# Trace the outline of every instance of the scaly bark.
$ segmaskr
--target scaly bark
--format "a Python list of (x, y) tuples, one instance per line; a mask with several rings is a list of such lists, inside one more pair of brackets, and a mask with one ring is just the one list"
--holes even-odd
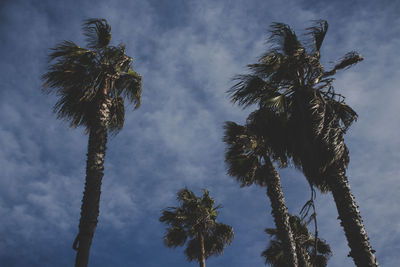
[(297, 246), (296, 248), (296, 252), (298, 257), (298, 266), (301, 267), (307, 267), (316, 266), (311, 264), (311, 260), (309, 254), (307, 250), (301, 247)]
[(370, 243), (361, 217), (353, 195), (352, 195), (348, 181), (343, 168), (337, 168), (338, 175), (335, 177), (329, 177), (330, 188), (331, 188), (333, 197), (338, 211), (339, 217), (347, 239), (350, 250), (349, 256), (352, 257), (357, 267), (377, 267), (379, 266)]
[(85, 188), (82, 201), (80, 222), (79, 227), (79, 233), (74, 243), (74, 248), (77, 252), (76, 258), (75, 267), (87, 267), (89, 258), (89, 253), (91, 244), (98, 221), (101, 187), (103, 175), (108, 130), (110, 101), (107, 97), (102, 95), (98, 100), (98, 107), (95, 119), (90, 130), (88, 146)]
[(290, 225), (289, 220), (289, 216), (287, 208), (285, 202), (281, 186), (279, 173), (276, 170), (269, 158), (270, 157), (264, 157), (265, 165), (267, 176), (266, 182), (267, 186), (267, 194), (271, 202), (272, 214), (282, 243), (286, 259), (289, 265), (294, 267), (298, 267), (298, 262), (296, 252), (296, 247)]

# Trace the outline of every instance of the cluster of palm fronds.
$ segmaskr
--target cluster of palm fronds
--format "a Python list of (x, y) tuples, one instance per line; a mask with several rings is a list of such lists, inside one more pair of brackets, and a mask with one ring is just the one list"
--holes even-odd
[[(271, 48), (259, 58), (258, 63), (247, 65), (252, 73), (235, 76), (236, 84), (228, 91), (233, 102), (244, 108), (254, 105), (259, 107), (248, 116), (246, 123), (242, 126), (232, 122), (226, 122), (224, 140), (227, 144), (226, 160), (228, 167), (228, 174), (235, 177), (244, 187), (253, 184), (270, 187), (269, 180), (274, 180), (273, 189), (268, 188), (267, 193), (271, 201), (272, 211), (277, 228), (277, 236), (281, 241), (285, 265), (278, 264), (273, 266), (304, 266), (299, 257), (305, 254), (297, 249), (296, 235), (289, 225), (290, 218), (283, 198), (274, 206), (275, 197), (282, 194), (277, 171), (264, 172), (265, 168), (273, 161), (280, 167), (294, 166), (302, 171), (312, 188), (316, 187), (322, 192), (332, 192), (345, 233), (351, 250), (350, 254), (353, 258), (357, 266), (378, 266), (356, 205), (350, 190), (345, 172), (349, 161), (349, 152), (344, 142), (343, 136), (348, 128), (357, 118), (356, 112), (345, 103), (345, 98), (336, 92), (332, 84), (334, 80), (333, 75), (339, 70), (347, 68), (363, 60), (362, 56), (355, 52), (348, 53), (330, 70), (326, 71), (320, 62), (320, 49), (328, 28), (327, 21), (319, 20), (311, 27), (306, 29), (306, 40), (300, 41), (293, 30), (288, 25), (280, 23), (272, 23), (269, 41)], [(306, 210), (311, 207), (315, 208), (313, 200), (307, 203)], [(317, 253), (318, 239), (315, 235), (314, 249)], [(311, 213), (316, 228), (316, 212)], [(316, 253), (310, 264), (316, 264)]]
[(216, 222), (218, 210), (221, 206), (215, 206), (215, 200), (210, 197), (208, 190), (203, 190), (203, 197), (198, 197), (188, 189), (186, 188), (179, 191), (177, 198), (181, 205), (178, 207), (171, 207), (164, 210), (162, 215), (160, 221), (166, 223), (169, 227), (164, 239), (167, 246), (172, 247), (183, 246), (189, 238), (185, 253), (189, 261), (195, 260), (199, 262), (203, 262), (212, 255), (219, 255), (223, 253), (226, 244), (231, 244), (234, 235), (232, 226)]

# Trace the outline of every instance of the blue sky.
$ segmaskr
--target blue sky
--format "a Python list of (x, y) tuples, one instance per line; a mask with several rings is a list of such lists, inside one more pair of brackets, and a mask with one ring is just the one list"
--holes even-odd
[[(370, 238), (381, 266), (397, 266), (400, 239), (399, 178), (400, 144), (398, 133), (400, 66), (398, 51), (400, 44), (400, 1), (266, 1), (262, 0), (232, 1), (135, 0), (97, 1), (16, 1), (1, 1), (0, 8), (0, 75), (2, 83), (0, 96), (0, 265), (6, 267), (37, 266), (41, 267), (72, 266), (75, 254), (71, 247), (77, 230), (84, 179), (87, 138), (82, 129), (71, 129), (51, 112), (57, 97), (42, 95), (40, 76), (46, 71), (48, 50), (65, 39), (84, 45), (81, 29), (82, 20), (94, 17), (106, 18), (112, 27), (113, 44), (126, 43), (128, 55), (134, 58), (133, 68), (143, 76), (142, 106), (137, 111), (127, 107), (125, 127), (119, 134), (109, 140), (106, 160), (99, 222), (91, 251), (90, 266), (198, 266), (195, 262), (187, 263), (182, 249), (168, 249), (163, 244), (164, 225), (158, 222), (162, 209), (176, 204), (175, 193), (185, 185), (200, 195), (201, 188), (207, 188), (222, 206), (219, 221), (232, 225), (235, 231), (235, 240), (222, 256), (207, 260), (207, 266), (263, 266), (265, 261), (259, 256), (270, 240), (263, 230), (273, 225), (265, 189), (256, 187), (240, 188), (238, 183), (226, 175), (224, 160), (223, 123), (228, 120), (242, 123), (249, 112), (230, 104), (225, 92), (233, 85), (231, 78), (237, 74), (246, 73), (246, 65), (255, 62), (260, 54), (268, 48), (265, 42), (271, 22), (283, 22), (292, 26), (300, 36), (313, 19), (327, 19), (330, 26), (322, 51), (322, 61), (328, 65), (349, 51), (356, 50), (366, 58), (362, 63), (337, 75), (335, 86), (358, 113), (359, 119), (345, 137), (351, 154), (348, 176)], [(320, 235), (331, 245), (334, 254), (328, 266), (354, 266), (347, 256), (349, 250), (337, 217), (337, 213), (331, 194), (317, 196)], [(291, 213), (297, 213), (310, 195), (302, 173), (292, 169), (280, 170), (287, 204)]]

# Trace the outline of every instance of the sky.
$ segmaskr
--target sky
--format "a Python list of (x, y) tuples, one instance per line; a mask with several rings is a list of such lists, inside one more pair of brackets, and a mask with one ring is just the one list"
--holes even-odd
[[(232, 178), (227, 175), (224, 160), (223, 125), (225, 121), (244, 122), (251, 109), (242, 109), (230, 103), (226, 92), (233, 84), (234, 75), (247, 73), (247, 64), (255, 63), (260, 55), (268, 49), (267, 41), (269, 25), (274, 22), (288, 23), (300, 37), (314, 19), (326, 19), (330, 26), (321, 51), (323, 63), (328, 67), (347, 52), (357, 50), (366, 59), (356, 66), (337, 74), (334, 85), (360, 116), (345, 136), (351, 159), (347, 174), (373, 248), (381, 266), (399, 266), (400, 234), (399, 174), (400, 150), (399, 132), (400, 66), (398, 51), (400, 44), (400, 1), (367, 1), (225, 0), (173, 0), (57, 1), (1, 0), (0, 5), (0, 77), (1, 81), (0, 104), (0, 267), (37, 267), (72, 266), (75, 258), (72, 243), (77, 233), (84, 180), (88, 137), (81, 128), (73, 129), (64, 121), (58, 120), (52, 110), (57, 96), (43, 94), (41, 77), (48, 67), (47, 57), (51, 48), (65, 40), (71, 40), (84, 47), (81, 25), (85, 18), (106, 18), (112, 27), (113, 44), (126, 43), (128, 55), (134, 57), (133, 68), (143, 76), (142, 106), (136, 110), (127, 106), (124, 130), (109, 139), (101, 197), (99, 222), (92, 244), (89, 266), (107, 267), (112, 266), (197, 266), (196, 262), (187, 262), (182, 248), (170, 249), (163, 244), (165, 226), (158, 221), (163, 208), (177, 205), (176, 192), (185, 186), (199, 195), (205, 187), (222, 207), (218, 221), (234, 226), (235, 239), (222, 256), (209, 258), (207, 266), (253, 267), (265, 265), (260, 253), (267, 247), (270, 238), (263, 232), (266, 227), (274, 227), (266, 189), (254, 186), (243, 188)], [(328, 194), (317, 194), (318, 234), (330, 244), (333, 254), (328, 266), (355, 266), (347, 255), (349, 251), (332, 196)], [(298, 214), (310, 193), (303, 175), (293, 168), (279, 170), (289, 213)]]

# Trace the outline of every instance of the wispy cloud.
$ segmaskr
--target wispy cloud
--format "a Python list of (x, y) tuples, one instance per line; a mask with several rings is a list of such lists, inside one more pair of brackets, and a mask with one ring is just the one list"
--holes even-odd
[[(107, 152), (99, 224), (92, 251), (94, 266), (126, 266), (130, 265), (159, 266), (162, 262), (176, 266), (187, 266), (182, 250), (170, 251), (162, 245), (163, 226), (158, 221), (161, 209), (175, 204), (175, 192), (186, 185), (195, 191), (206, 187), (224, 207), (221, 211), (221, 220), (234, 226), (236, 234), (234, 242), (220, 258), (210, 259), (210, 266), (260, 266), (264, 261), (259, 255), (269, 242), (263, 228), (273, 226), (265, 189), (253, 188), (240, 189), (238, 184), (226, 175), (223, 157), (225, 147), (222, 142), (223, 122), (227, 120), (243, 122), (248, 113), (230, 104), (225, 91), (233, 85), (232, 76), (246, 72), (246, 64), (253, 63), (266, 48), (267, 26), (274, 21), (289, 23), (299, 34), (313, 19), (326, 18), (331, 25), (322, 52), (326, 64), (353, 49), (364, 54), (365, 61), (339, 75), (335, 85), (361, 116), (346, 136), (351, 153), (351, 162), (348, 174), (374, 249), (382, 266), (395, 266), (400, 216), (396, 197), (400, 189), (397, 185), (400, 142), (397, 137), (399, 130), (397, 119), (400, 109), (397, 103), (400, 64), (396, 56), (400, 42), (399, 5), (390, 1), (354, 3), (349, 9), (339, 3), (315, 3), (292, 1), (174, 1), (161, 4), (156, 1), (121, 1), (103, 1), (65, 2), (43, 1), (39, 4), (20, 1), (6, 3), (0, 11), (0, 32), (3, 36), (0, 68), (3, 84), (0, 94), (0, 212), (2, 219), (0, 226), (0, 260), (11, 266), (70, 266), (73, 261), (72, 241), (77, 230), (83, 186), (87, 138), (81, 129), (70, 129), (51, 114), (51, 108), (57, 96), (44, 96), (40, 91), (40, 76), (45, 72), (48, 49), (65, 39), (84, 44), (80, 25), (83, 19), (91, 17), (106, 17), (111, 23), (114, 43), (126, 42), (128, 54), (134, 57), (134, 67), (143, 77), (143, 105), (139, 110), (126, 109), (126, 126), (119, 135), (110, 139)], [(339, 224), (332, 196), (318, 195), (318, 205), (320, 234), (332, 247), (334, 254), (329, 266), (352, 266), (343, 232)], [(283, 186), (290, 211), (297, 212), (310, 193), (299, 171), (281, 170)], [(159, 257), (149, 255), (155, 248)]]

